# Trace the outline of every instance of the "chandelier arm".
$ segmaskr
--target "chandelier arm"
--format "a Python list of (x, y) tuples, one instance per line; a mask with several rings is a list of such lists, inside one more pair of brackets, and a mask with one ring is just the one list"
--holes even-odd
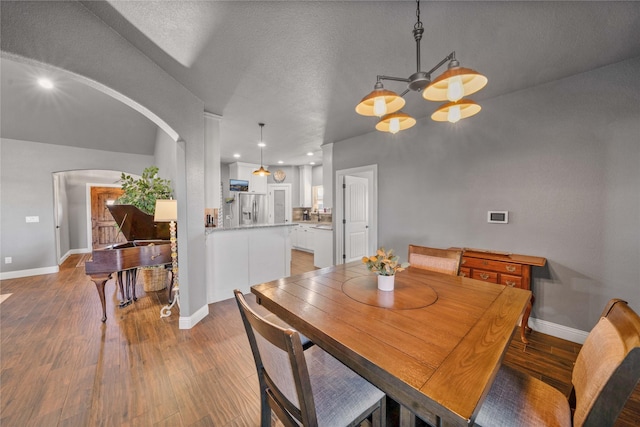
[(401, 81), (402, 82), (409, 83), (411, 80), (407, 78), (403, 78), (390, 76), (378, 75), (380, 76), (377, 76), (378, 81), (383, 80)]
[(456, 59), (455, 58), (455, 52), (456, 51), (452, 52), (442, 60), (434, 67), (429, 71), (426, 73), (430, 77), (432, 73), (436, 71), (438, 69), (448, 61)]
[(411, 90), (409, 89), (405, 89), (405, 91), (404, 91), (398, 96), (403, 97)]

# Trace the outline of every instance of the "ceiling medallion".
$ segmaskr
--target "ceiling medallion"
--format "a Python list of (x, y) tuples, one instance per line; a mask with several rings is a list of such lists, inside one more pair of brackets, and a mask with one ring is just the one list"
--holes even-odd
[(286, 175), (284, 171), (282, 170), (278, 170), (273, 173), (273, 176), (274, 180), (276, 183), (280, 183), (284, 181), (286, 177)]

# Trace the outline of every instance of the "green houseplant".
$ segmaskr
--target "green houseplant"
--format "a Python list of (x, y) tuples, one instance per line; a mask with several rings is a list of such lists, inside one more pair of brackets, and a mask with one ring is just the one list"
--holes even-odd
[[(129, 175), (122, 172), (120, 181), (123, 192), (122, 196), (118, 198), (117, 203), (132, 205), (149, 215), (154, 215), (155, 211), (156, 199), (172, 199), (173, 191), (170, 180), (159, 178), (158, 173), (159, 169), (156, 165), (145, 168), (140, 178), (136, 179)], [(153, 266), (151, 267), (141, 267), (143, 282), (145, 292), (163, 290), (166, 286), (166, 274), (164, 266)]]
[(129, 175), (122, 172), (120, 181), (123, 194), (117, 201), (118, 204), (127, 204), (132, 205), (144, 212), (151, 215), (155, 214), (155, 205), (156, 199), (168, 199), (172, 198), (173, 191), (170, 180), (159, 178), (158, 173), (159, 169), (156, 165), (145, 168), (140, 178), (136, 179)]

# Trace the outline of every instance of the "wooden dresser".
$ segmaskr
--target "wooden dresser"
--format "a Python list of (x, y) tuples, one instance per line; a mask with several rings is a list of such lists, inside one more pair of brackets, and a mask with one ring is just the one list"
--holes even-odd
[[(463, 252), (459, 275), (483, 281), (531, 290), (531, 266), (543, 267), (547, 259), (541, 257), (508, 253), (504, 252), (469, 248), (450, 248), (464, 251)], [(525, 333), (529, 328), (528, 321), (533, 303), (535, 299), (532, 294), (532, 300), (525, 312), (522, 321), (521, 339), (524, 343), (528, 343)]]

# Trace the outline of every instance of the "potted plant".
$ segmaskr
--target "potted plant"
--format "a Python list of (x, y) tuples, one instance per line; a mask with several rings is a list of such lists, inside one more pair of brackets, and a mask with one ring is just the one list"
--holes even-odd
[(152, 215), (155, 213), (155, 205), (156, 199), (168, 199), (172, 198), (173, 191), (170, 180), (163, 179), (158, 176), (159, 167), (154, 166), (150, 166), (145, 168), (140, 178), (135, 179), (131, 176), (124, 173), (121, 174), (121, 186), (124, 193), (117, 201), (118, 204), (129, 204), (134, 206), (146, 213)]
[(363, 257), (362, 262), (366, 265), (368, 270), (374, 272), (378, 277), (378, 289), (384, 291), (392, 291), (394, 288), (394, 278), (396, 273), (402, 271), (409, 266), (409, 262), (399, 263), (399, 257), (393, 254), (393, 250), (385, 251), (384, 247), (380, 247), (375, 255), (368, 257)]
[[(130, 175), (122, 173), (120, 181), (123, 192), (122, 196), (118, 198), (117, 203), (132, 205), (149, 215), (154, 215), (155, 211), (156, 199), (172, 199), (173, 191), (170, 180), (159, 178), (158, 173), (159, 169), (156, 165), (145, 168), (140, 178), (135, 179)], [(163, 266), (153, 266), (151, 267), (141, 267), (143, 282), (143, 287), (146, 292), (163, 290), (166, 286), (167, 273)]]

